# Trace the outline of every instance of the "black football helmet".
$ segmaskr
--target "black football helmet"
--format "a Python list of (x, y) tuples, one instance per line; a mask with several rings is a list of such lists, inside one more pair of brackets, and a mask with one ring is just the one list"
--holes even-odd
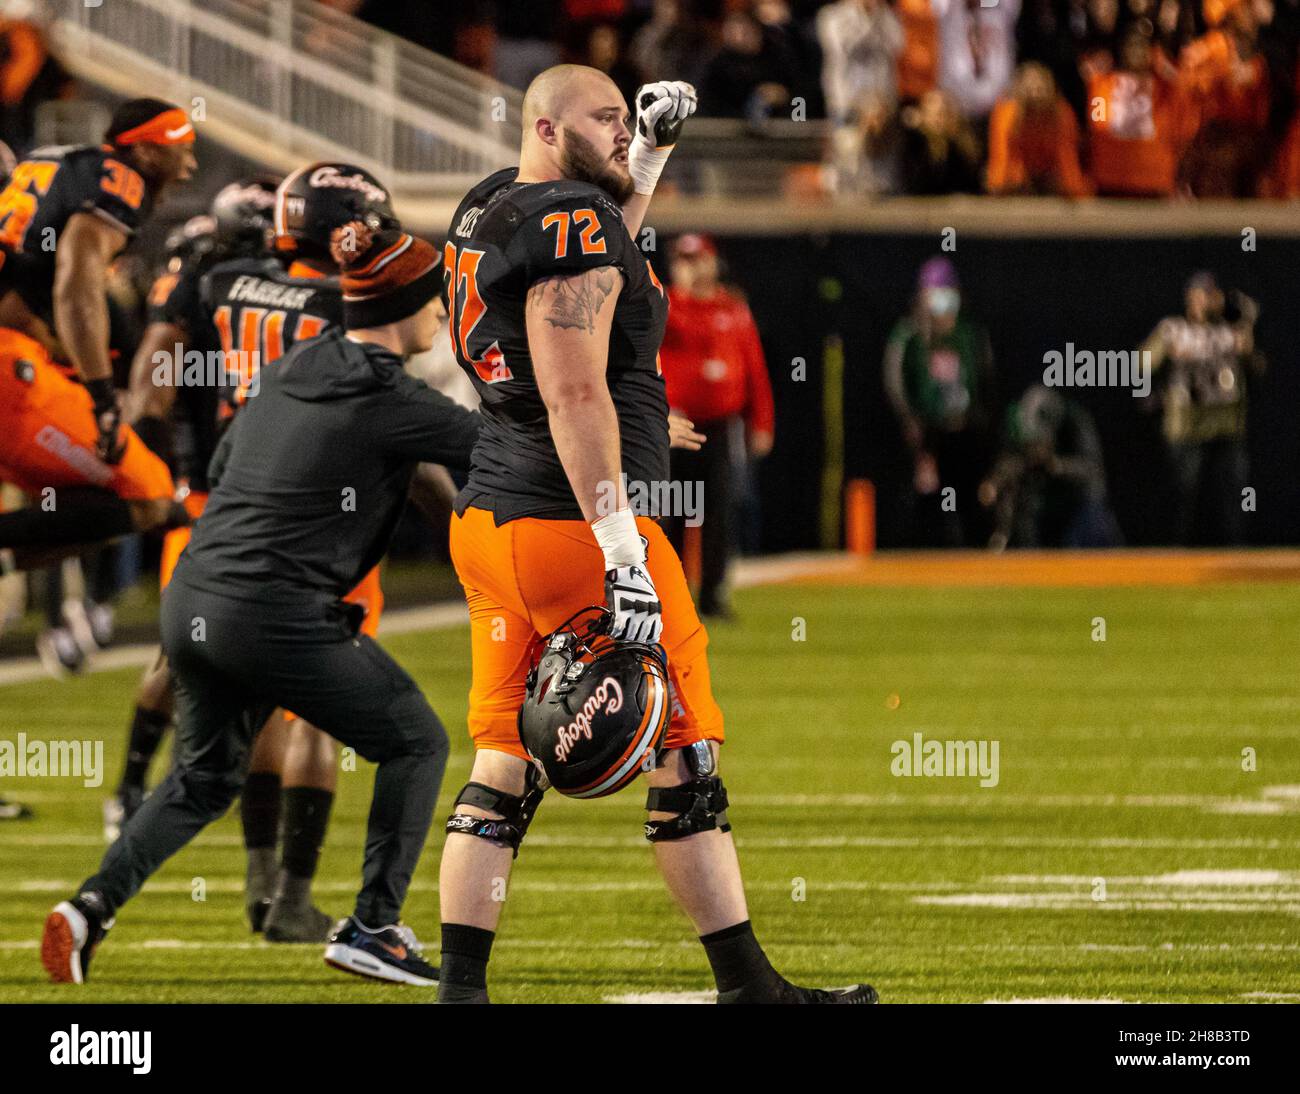
[(570, 797), (591, 798), (609, 795), (628, 785), (656, 755), (669, 722), (672, 708), (666, 656), (661, 646), (617, 641), (607, 635), (610, 616), (605, 608), (588, 608), (576, 614), (542, 641), (527, 679), (526, 695), (518, 717), (519, 734), (525, 750), (557, 791)]
[(258, 175), (232, 182), (218, 191), (211, 204), (210, 214), (216, 224), (218, 245), (226, 251), (262, 251), (268, 247), (272, 228), (278, 178), (270, 175)]
[(360, 221), (374, 230), (399, 228), (400, 224), (393, 210), (389, 191), (371, 174), (362, 168), (346, 163), (318, 162), (293, 172), (280, 185), (276, 193), (274, 220), (276, 250), (301, 253), (317, 257), (328, 257), (331, 232), (353, 221)]
[(191, 259), (201, 258), (217, 248), (217, 224), (213, 217), (205, 214), (193, 217), (171, 230), (166, 237), (164, 245), (164, 259), (166, 268), (173, 273)]

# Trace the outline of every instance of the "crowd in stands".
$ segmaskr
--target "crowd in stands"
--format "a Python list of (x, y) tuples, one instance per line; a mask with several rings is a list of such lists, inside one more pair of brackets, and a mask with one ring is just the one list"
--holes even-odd
[[(36, 136), (35, 115), (40, 103), (69, 96), (73, 91), (72, 83), (63, 67), (51, 53), (44, 28), (23, 6), (10, 3), (0, 8), (0, 140), (14, 154), (27, 151)], [(1, 164), (6, 176), (12, 163)]]
[(1300, 0), (861, 0), (464, 0), (458, 18), (431, 20), (424, 0), (328, 0), (332, 4), (521, 88), (538, 70), (562, 60), (590, 64), (607, 71), (628, 96), (648, 78), (687, 79), (700, 89), (702, 114), (743, 120), (828, 118), (826, 188), (859, 195), (980, 193), (1145, 197), (1300, 197), (1300, 118), (1296, 112)]

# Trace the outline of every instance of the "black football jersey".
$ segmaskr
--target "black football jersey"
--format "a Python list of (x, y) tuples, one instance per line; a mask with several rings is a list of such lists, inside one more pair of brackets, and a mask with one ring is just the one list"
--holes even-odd
[(215, 265), (200, 281), (201, 308), (216, 332), (219, 346), (227, 354), (227, 382), (220, 387), (222, 420), (229, 419), (243, 402), (257, 369), (278, 359), (294, 344), (314, 337), (328, 327), (343, 324), (342, 291), (337, 277), (292, 277), (276, 259), (266, 256), (235, 259)]
[(619, 419), (623, 471), (629, 480), (650, 484), (668, 480), (667, 402), (658, 357), (669, 305), (660, 283), (628, 233), (619, 206), (598, 186), (572, 180), (519, 184), (515, 167), (495, 173), (471, 190), (456, 210), (445, 249), (445, 289), (450, 337), (459, 364), (470, 377), (480, 397), (483, 422), (467, 483), (456, 501), (458, 513), (470, 505), (492, 511), (498, 524), (517, 518), (581, 519), (582, 515), (556, 451), (530, 357), (525, 322), (525, 300), (529, 287), (542, 278), (612, 265), (625, 278), (614, 311), (606, 379)]
[(52, 303), (57, 240), (72, 215), (84, 212), (99, 216), (130, 238), (148, 214), (152, 199), (143, 177), (107, 147), (89, 145), (41, 148), (29, 154), (15, 169), (0, 196), (0, 290), (17, 290), (34, 313), (53, 328)]
[(192, 382), (184, 374), (176, 388), (176, 403), (174, 412), (175, 434), (176, 474), (186, 480), (191, 490), (208, 492), (207, 469), (219, 438), (219, 388), (207, 383), (206, 361), (221, 350), (214, 327), (203, 309), (200, 297), (200, 280), (222, 257), (210, 252), (186, 261), (179, 269), (166, 271), (156, 278), (147, 298), (145, 319), (148, 324), (163, 323), (178, 327), (184, 352), (191, 355), (191, 376), (198, 376), (200, 382)]

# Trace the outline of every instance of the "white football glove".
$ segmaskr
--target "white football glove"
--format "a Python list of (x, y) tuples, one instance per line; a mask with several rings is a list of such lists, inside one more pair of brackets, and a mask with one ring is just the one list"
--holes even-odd
[(612, 616), (610, 634), (617, 639), (654, 644), (662, 631), (661, 606), (646, 564), (647, 544), (637, 528), (635, 516), (629, 507), (608, 514), (592, 523), (592, 531), (604, 556), (606, 605)]
[(613, 615), (609, 634), (615, 639), (652, 644), (657, 642), (662, 631), (661, 605), (647, 568), (642, 563), (613, 568), (605, 573), (605, 603)]
[(684, 123), (698, 108), (695, 87), (683, 81), (660, 81), (638, 87), (635, 98), (637, 112), (636, 129), (629, 151), (629, 168), (638, 194), (648, 195), (652, 194)]

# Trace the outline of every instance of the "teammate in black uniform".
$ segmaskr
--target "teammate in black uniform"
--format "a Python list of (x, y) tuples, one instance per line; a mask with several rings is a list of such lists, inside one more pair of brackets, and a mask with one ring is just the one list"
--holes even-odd
[[(246, 255), (266, 253), (277, 180), (259, 176), (226, 186), (215, 196), (210, 213), (192, 218), (167, 237), (165, 266), (154, 282), (147, 299), (146, 328), (133, 362), (127, 412), (135, 431), (157, 455), (175, 469), (178, 496), (193, 520), (201, 514), (208, 495), (207, 470), (220, 433), (218, 410), (225, 378), (221, 343), (200, 299), (200, 281), (216, 264)], [(124, 771), (114, 795), (104, 803), (104, 835), (110, 844), (143, 800), (148, 767), (171, 720), (173, 698), (166, 661), (160, 654), (145, 672), (136, 696)], [(191, 531), (186, 527), (170, 530), (163, 539), (159, 586), (164, 590)]]
[[(192, 123), (180, 109), (156, 99), (136, 99), (123, 104), (114, 114), (102, 146), (38, 149), (16, 167), (0, 199), (0, 476), (34, 494), (59, 490), (58, 506), (35, 506), (0, 516), (0, 546), (31, 551), (97, 541), (188, 519), (172, 499), (173, 486), (167, 467), (123, 424), (111, 373), (106, 270), (150, 212), (158, 195), (171, 183), (189, 178), (195, 166)], [(80, 384), (61, 374), (52, 361), (68, 362)]]
[[(196, 317), (186, 323), (224, 353), (227, 367), (220, 383), (203, 388), (205, 402), (216, 398), (215, 429), (225, 428), (259, 386), (258, 368), (279, 359), (291, 346), (343, 323), (343, 303), (337, 265), (329, 250), (330, 232), (356, 220), (372, 229), (396, 226), (388, 194), (379, 181), (358, 167), (339, 163), (316, 163), (293, 173), (276, 189), (261, 179), (232, 184), (217, 195), (212, 210), (224, 248), (214, 261), (202, 262), (177, 289), (185, 312)], [(246, 905), (252, 929), (277, 942), (325, 941), (334, 921), (312, 904), (310, 891), (333, 802), (337, 772), (336, 746), (329, 736), (290, 713), (275, 712), (255, 741), (240, 806), (248, 860)], [(170, 718), (172, 703), (166, 662), (162, 658), (146, 680), (133, 720), (128, 769), (116, 796), (106, 806), (106, 836), (111, 838), (143, 799), (145, 773)], [(377, 565), (345, 599), (365, 609), (362, 632), (374, 637), (382, 611), (382, 596)], [(164, 586), (190, 535), (187, 528), (171, 534), (165, 546), (162, 571)], [(153, 413), (169, 398), (166, 391), (152, 391), (152, 373), (137, 369), (146, 414)], [(197, 520), (207, 495), (193, 485), (185, 501)], [(166, 346), (171, 332), (163, 330), (146, 344)], [(268, 234), (275, 237), (275, 253), (266, 251)], [(281, 861), (277, 867), (276, 848), (283, 835)], [(201, 459), (205, 476), (209, 451)]]
[[(273, 208), (273, 252), (217, 266), (202, 283), (204, 306), (224, 345), (235, 357), (265, 364), (275, 361), (290, 346), (342, 325), (344, 313), (338, 265), (330, 251), (331, 233), (352, 221), (362, 221), (373, 229), (397, 226), (387, 189), (365, 170), (345, 163), (315, 163), (291, 173), (279, 186)], [(246, 908), (251, 928), (273, 942), (324, 942), (330, 935), (334, 920), (312, 904), (311, 890), (332, 809), (337, 779), (337, 746), (331, 737), (289, 711), (276, 711), (256, 738), (240, 806), (247, 855)], [(382, 614), (382, 593), (377, 564), (344, 599), (364, 610), (361, 632), (374, 638)], [(244, 369), (246, 385), (226, 388), (221, 414), (229, 419), (258, 387), (252, 366)]]
[[(403, 357), (429, 349), (439, 324), (440, 259), (434, 247), (396, 231), (376, 232), (359, 223), (336, 233), (336, 262), (351, 258), (343, 278), (347, 333), (337, 329), (299, 344), (260, 373), (260, 386), (223, 437), (210, 468), (214, 491), (163, 600), (163, 645), (175, 672), (178, 714), (176, 762), (161, 786), (148, 798), (76, 896), (50, 912), (42, 943), (42, 961), (54, 981), (83, 982), (90, 958), (118, 910), (165, 860), (229, 807), (243, 780), (253, 736), (277, 706), (295, 709), (378, 764), (367, 835), (362, 886), (353, 915), (341, 925), (324, 954), (328, 963), (362, 975), (410, 984), (436, 984), (437, 970), (422, 959), (419, 943), (398, 916), (431, 819), (447, 751), (446, 733), (413, 680), (358, 626), (363, 609), (340, 599), (383, 555), (401, 512), (417, 460), (465, 464), (478, 429), (478, 418), (403, 372)], [(350, 232), (352, 253), (341, 239)]]
[(473, 653), (469, 727), (477, 750), (471, 778), (448, 821), (440, 883), (442, 930), (440, 1002), (487, 1002), (486, 969), (502, 905), (501, 887), (542, 793), (516, 727), (532, 643), (604, 596), (614, 638), (664, 644), (672, 687), (674, 711), (649, 783), (647, 834), (667, 885), (700, 934), (723, 1002), (874, 1003), (877, 994), (867, 985), (831, 992), (795, 987), (773, 970), (751, 928), (717, 763), (723, 719), (710, 690), (705, 631), (695, 611), (680, 563), (659, 526), (628, 508), (628, 483), (651, 487), (668, 479), (667, 404), (656, 358), (668, 308), (664, 294), (632, 240), (681, 125), (694, 108), (694, 89), (675, 82), (640, 88), (636, 137), (627, 129), (627, 108), (612, 80), (594, 69), (563, 65), (540, 74), (525, 94), (520, 167), (492, 175), (468, 194), (453, 217), (445, 254), (451, 335), (458, 358), (482, 397), (483, 429), (451, 529), (452, 556), (469, 604)]

